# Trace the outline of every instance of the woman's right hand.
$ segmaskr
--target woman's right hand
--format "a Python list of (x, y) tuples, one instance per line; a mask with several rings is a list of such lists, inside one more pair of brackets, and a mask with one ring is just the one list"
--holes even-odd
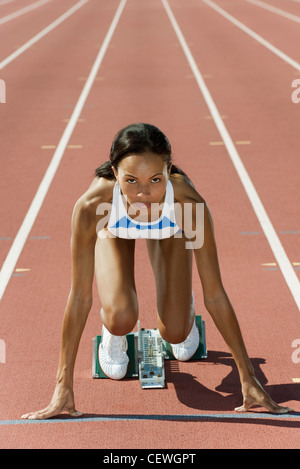
[(38, 411), (30, 412), (21, 416), (22, 419), (47, 419), (58, 415), (64, 411), (67, 411), (71, 416), (76, 417), (81, 416), (82, 412), (75, 410), (74, 394), (71, 388), (61, 384), (57, 384), (51, 401), (49, 405), (45, 408)]

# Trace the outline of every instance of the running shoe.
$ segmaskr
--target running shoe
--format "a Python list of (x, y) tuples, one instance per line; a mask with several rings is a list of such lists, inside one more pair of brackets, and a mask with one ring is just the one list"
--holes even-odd
[(194, 320), (193, 326), (190, 333), (184, 342), (176, 344), (171, 344), (173, 354), (176, 359), (180, 361), (186, 361), (190, 359), (195, 353), (199, 346), (200, 338), (199, 331), (196, 324), (196, 320)]
[(103, 325), (101, 344), (100, 342), (98, 353), (100, 366), (106, 376), (112, 379), (119, 380), (125, 377), (129, 361), (129, 358), (126, 352), (128, 345), (126, 336), (118, 336), (112, 335)]

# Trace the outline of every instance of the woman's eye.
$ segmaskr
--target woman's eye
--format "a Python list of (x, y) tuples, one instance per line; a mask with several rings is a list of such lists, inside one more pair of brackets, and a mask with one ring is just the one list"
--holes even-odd
[(130, 184), (134, 184), (136, 181), (133, 179), (129, 179), (126, 181)]
[(160, 182), (161, 179), (159, 178), (153, 178), (151, 182), (156, 183)]

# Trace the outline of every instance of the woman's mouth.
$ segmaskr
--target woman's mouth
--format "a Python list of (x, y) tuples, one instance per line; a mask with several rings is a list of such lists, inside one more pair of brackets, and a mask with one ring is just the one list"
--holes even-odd
[(151, 207), (151, 203), (149, 202), (136, 202), (135, 201), (134, 206), (138, 208), (143, 209), (147, 208), (147, 209)]
[(149, 210), (147, 209), (151, 208), (151, 203), (147, 202), (144, 203), (140, 202), (134, 202), (136, 203), (132, 204), (132, 207), (137, 209), (140, 210)]

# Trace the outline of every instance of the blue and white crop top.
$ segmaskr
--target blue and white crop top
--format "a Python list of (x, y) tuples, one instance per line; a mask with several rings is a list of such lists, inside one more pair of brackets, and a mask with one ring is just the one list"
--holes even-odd
[(177, 224), (175, 219), (174, 200), (174, 192), (172, 184), (170, 180), (167, 181), (166, 192), (161, 216), (156, 220), (149, 222), (144, 222), (133, 219), (130, 217), (125, 207), (119, 184), (116, 182), (113, 192), (112, 206), (109, 221), (107, 227), (110, 232), (117, 237), (128, 239), (160, 239), (169, 238), (178, 232), (180, 228)]

